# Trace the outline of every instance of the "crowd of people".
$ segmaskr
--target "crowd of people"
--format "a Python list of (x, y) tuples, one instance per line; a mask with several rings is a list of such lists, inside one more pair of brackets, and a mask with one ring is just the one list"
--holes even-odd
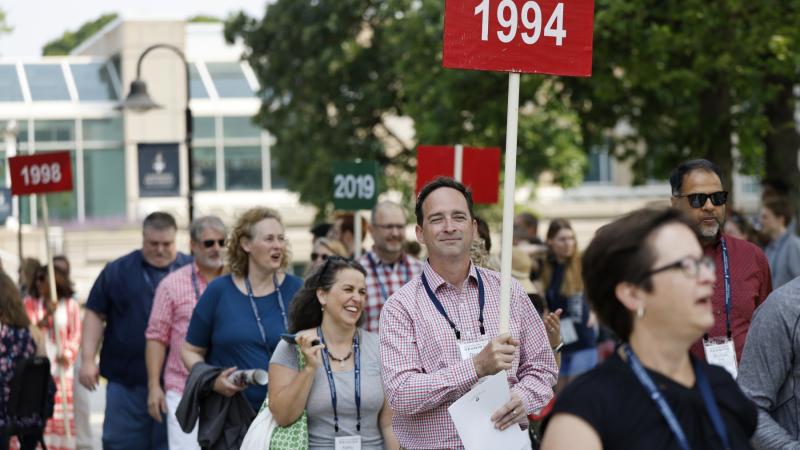
[[(410, 225), (402, 204), (379, 201), (367, 219), (346, 212), (312, 228), (312, 253), (302, 278), (291, 273), (291, 254), (281, 216), (273, 209), (258, 206), (245, 212), (229, 227), (215, 215), (196, 218), (189, 226), (191, 256), (176, 251), (177, 224), (169, 213), (153, 212), (142, 223), (142, 247), (107, 264), (94, 283), (81, 313), (65, 256), (54, 257), (52, 271), (31, 258), (22, 262), (18, 285), (0, 273), (0, 374), (4, 388), (0, 401), (0, 429), (11, 425), (41, 430), (0, 440), (0, 448), (35, 448), (40, 440), (52, 449), (90, 448), (87, 394), (105, 378), (106, 406), (102, 437), (103, 449), (238, 449), (249, 433), (271, 433), (277, 442), (299, 431), (303, 443), (279, 448), (463, 448), (463, 444), (447, 408), (484, 379), (505, 370), (511, 399), (490, 417), (497, 428), (530, 427), (532, 445), (544, 448), (799, 448), (800, 411), (795, 407), (800, 355), (800, 246), (792, 204), (778, 186), (766, 190), (759, 222), (730, 210), (721, 172), (711, 161), (691, 160), (677, 166), (670, 177), (672, 207), (637, 210), (601, 228), (581, 255), (573, 225), (564, 218), (551, 219), (543, 241), (538, 234), (538, 218), (524, 211), (514, 218), (509, 331), (500, 333), (500, 276), (488, 224), (475, 215), (470, 190), (452, 179), (438, 178), (421, 189), (414, 206), (415, 223)], [(52, 417), (12, 417), (6, 413), (15, 366), (38, 355), (49, 359), (52, 384)], [(267, 371), (268, 382), (244, 383), (237, 370)], [(412, 226), (426, 256), (407, 241), (406, 230)], [(256, 419), (257, 414), (270, 414), (275, 423), (265, 429)], [(355, 248), (370, 233), (372, 248)], [(361, 239), (356, 239), (355, 220), (363, 220)]]

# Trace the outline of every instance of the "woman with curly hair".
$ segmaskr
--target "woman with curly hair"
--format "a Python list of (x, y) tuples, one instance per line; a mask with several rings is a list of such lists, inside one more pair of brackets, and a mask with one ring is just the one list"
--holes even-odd
[(258, 207), (246, 211), (237, 221), (228, 240), (227, 247), (229, 275), (219, 277), (210, 283), (198, 302), (191, 319), (182, 352), (183, 362), (190, 371), (194, 364), (204, 361), (211, 365), (227, 368), (215, 379), (214, 392), (229, 397), (242, 390), (254, 411), (258, 411), (267, 394), (267, 386), (242, 386), (232, 383), (227, 377), (236, 369), (267, 369), (269, 360), (283, 333), (288, 329), (289, 302), (302, 285), (302, 279), (285, 273), (290, 258), (281, 217), (276, 210)]

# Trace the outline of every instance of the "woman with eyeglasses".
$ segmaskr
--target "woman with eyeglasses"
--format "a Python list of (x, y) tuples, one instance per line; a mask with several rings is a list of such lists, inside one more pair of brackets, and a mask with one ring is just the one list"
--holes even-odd
[(231, 382), (228, 377), (236, 369), (266, 369), (269, 359), (288, 325), (289, 302), (302, 285), (302, 279), (285, 273), (290, 256), (280, 215), (271, 208), (254, 208), (245, 212), (238, 220), (227, 242), (228, 268), (230, 275), (219, 277), (210, 283), (194, 309), (181, 355), (184, 363), (189, 371), (198, 362), (226, 368), (215, 380), (213, 390), (220, 395), (230, 397), (242, 390), (253, 410), (257, 412), (267, 395), (267, 386), (242, 386)]
[(559, 377), (555, 392), (559, 392), (577, 376), (590, 370), (597, 364), (598, 356), (596, 345), (597, 335), (592, 323), (594, 318), (585, 298), (583, 281), (581, 277), (581, 260), (574, 231), (569, 221), (562, 218), (556, 218), (550, 222), (546, 236), (548, 251), (541, 271), (547, 310), (552, 311), (562, 310), (560, 331), (562, 344), (557, 344), (561, 349), (561, 361)]
[(690, 346), (714, 325), (711, 297), (716, 279), (713, 261), (704, 255), (700, 244), (698, 227), (679, 211), (646, 209), (634, 212), (600, 229), (583, 255), (583, 275), (588, 298), (599, 318), (615, 332), (622, 342), (616, 352), (599, 366), (571, 383), (559, 396), (545, 431), (541, 449), (705, 449), (748, 449), (757, 423), (756, 409), (725, 369), (707, 364), (689, 353)]
[[(67, 274), (60, 266), (54, 266), (57, 303), (51, 302), (48, 266), (40, 266), (37, 270), (27, 297), (23, 301), (28, 317), (43, 333), (46, 351), (57, 390), (53, 417), (48, 420), (44, 434), (44, 440), (47, 446), (54, 449), (76, 448), (73, 399), (74, 364), (77, 360), (81, 337), (81, 323), (80, 306), (75, 298), (72, 283)], [(69, 426), (69, 439), (67, 432)]]
[[(348, 442), (355, 448), (367, 449), (400, 448), (391, 427), (392, 412), (385, 398), (380, 375), (379, 342), (377, 335), (359, 328), (363, 318), (362, 312), (366, 298), (365, 269), (357, 262), (333, 256), (311, 274), (293, 301), (290, 313), (290, 333), (296, 333), (296, 346), (281, 341), (270, 362), (269, 376), (270, 380), (269, 407), (278, 425), (289, 426), (301, 417), (303, 411), (307, 410), (309, 449), (337, 448)], [(299, 368), (299, 352), (306, 364), (303, 369)]]
[(310, 256), (310, 263), (306, 275), (311, 274), (314, 270), (322, 265), (328, 257), (333, 256), (347, 257), (347, 252), (343, 244), (337, 240), (321, 237), (314, 241), (312, 252)]

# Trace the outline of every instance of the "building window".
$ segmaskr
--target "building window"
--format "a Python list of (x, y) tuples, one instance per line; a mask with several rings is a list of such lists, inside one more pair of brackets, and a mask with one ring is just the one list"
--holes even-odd
[(209, 98), (209, 96), (198, 71), (197, 66), (193, 63), (189, 64), (190, 78), (190, 98), (193, 99)]
[(125, 217), (125, 160), (122, 146), (113, 148), (85, 150), (83, 154), (84, 170), (85, 213), (87, 218), (102, 218)]
[(217, 92), (220, 98), (234, 98), (253, 97), (254, 93), (246, 79), (239, 63), (206, 63), (206, 67), (212, 79)]
[(215, 117), (193, 117), (193, 139), (214, 139), (215, 135)]
[(193, 185), (195, 190), (204, 191), (215, 191), (217, 186), (216, 167), (216, 149), (213, 147), (193, 147), (193, 163), (194, 181)]
[(31, 95), (33, 101), (69, 101), (70, 97), (64, 77), (61, 64), (26, 64), (24, 67)]
[(594, 148), (589, 152), (588, 165), (587, 170), (584, 175), (584, 182), (593, 183), (608, 183), (612, 182), (612, 160), (607, 149)]
[(36, 143), (64, 143), (70, 148), (74, 147), (74, 134), (75, 120), (37, 120), (34, 124), (34, 139)]
[(105, 63), (88, 63), (86, 64), (70, 64), (71, 71), (77, 88), (80, 101), (111, 101), (118, 100), (111, 78)]
[(2, 64), (0, 67), (0, 101), (5, 102), (20, 102), (24, 101), (16, 68), (16, 66), (11, 64)]
[(223, 117), (223, 123), (224, 137), (227, 139), (234, 139), (249, 138), (260, 139), (261, 129), (253, 123), (251, 117)]
[(288, 188), (288, 183), (286, 179), (278, 174), (279, 170), (279, 166), (276, 159), (271, 159), (270, 169), (271, 189), (284, 189)]
[(96, 141), (107, 141), (120, 142), (123, 140), (122, 121), (118, 116), (113, 118), (83, 120), (83, 140), (87, 142)]
[(260, 146), (242, 146), (230, 147), (226, 146), (224, 150), (225, 168), (225, 190), (259, 190), (263, 189), (261, 148)]

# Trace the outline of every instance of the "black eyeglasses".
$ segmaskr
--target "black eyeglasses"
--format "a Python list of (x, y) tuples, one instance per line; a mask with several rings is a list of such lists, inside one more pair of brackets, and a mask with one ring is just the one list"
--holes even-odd
[(217, 240), (210, 239), (208, 240), (203, 240), (202, 243), (203, 244), (205, 248), (211, 248), (215, 243), (219, 245), (220, 247), (224, 247), (225, 246), (226, 240), (225, 239), (221, 239)]
[(681, 269), (686, 276), (690, 278), (696, 278), (699, 274), (701, 267), (713, 272), (715, 271), (715, 263), (712, 258), (705, 256), (700, 258), (688, 257), (682, 259), (658, 268), (652, 269), (641, 276), (638, 282), (640, 283), (655, 274), (666, 271), (676, 269)]
[(709, 194), (701, 193), (696, 193), (684, 195), (677, 195), (676, 198), (686, 197), (688, 199), (689, 203), (692, 208), (702, 208), (706, 203), (708, 199), (711, 199), (712, 204), (715, 206), (720, 206), (726, 204), (728, 195), (728, 191), (720, 191)]
[(312, 252), (310, 256), (311, 261), (317, 261), (317, 259), (321, 259), (324, 261), (328, 259), (329, 255), (325, 254), (321, 254), (314, 252)]

